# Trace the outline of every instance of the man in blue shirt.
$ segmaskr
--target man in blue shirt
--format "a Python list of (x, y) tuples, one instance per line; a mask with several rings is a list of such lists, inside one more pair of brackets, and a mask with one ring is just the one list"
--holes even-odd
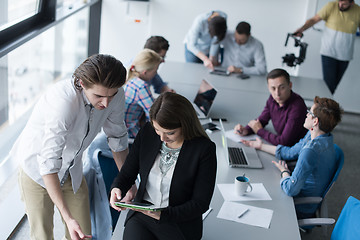
[[(160, 36), (151, 36), (146, 42), (144, 48), (147, 48), (152, 50), (159, 54), (162, 58), (162, 62), (166, 62), (165, 61), (166, 54), (169, 48), (169, 44), (167, 40), (164, 37)], [(153, 79), (151, 79), (150, 83), (154, 88), (155, 93), (162, 94), (160, 93), (167, 92), (175, 92), (175, 90), (168, 87), (167, 83), (165, 83), (159, 75), (157, 73)]]

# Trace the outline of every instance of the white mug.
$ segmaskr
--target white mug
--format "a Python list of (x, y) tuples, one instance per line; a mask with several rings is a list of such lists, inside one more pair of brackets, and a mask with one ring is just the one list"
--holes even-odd
[(252, 187), (250, 183), (250, 179), (248, 177), (242, 176), (237, 176), (235, 179), (235, 193), (240, 196), (244, 195), (252, 191)]

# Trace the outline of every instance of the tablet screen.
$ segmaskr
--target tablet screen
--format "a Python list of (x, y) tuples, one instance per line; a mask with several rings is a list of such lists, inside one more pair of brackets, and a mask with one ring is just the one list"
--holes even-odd
[(164, 209), (164, 208), (157, 207), (152, 204), (146, 203), (142, 203), (134, 202), (130, 203), (120, 202), (115, 202), (115, 205), (119, 207), (121, 207), (133, 209), (145, 210), (154, 211), (160, 211)]

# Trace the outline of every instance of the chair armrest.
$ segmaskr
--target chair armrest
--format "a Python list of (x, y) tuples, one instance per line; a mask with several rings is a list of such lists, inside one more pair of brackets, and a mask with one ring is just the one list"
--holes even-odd
[(299, 227), (313, 226), (320, 225), (331, 225), (335, 223), (335, 219), (329, 218), (310, 218), (306, 219), (299, 219), (298, 222)]
[(320, 197), (297, 197), (299, 198), (294, 198), (294, 203), (295, 205), (306, 204), (316, 204), (321, 203), (323, 199)]

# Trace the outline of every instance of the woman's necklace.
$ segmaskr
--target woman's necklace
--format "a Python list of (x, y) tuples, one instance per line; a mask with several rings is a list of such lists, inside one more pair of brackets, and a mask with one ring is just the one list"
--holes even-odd
[(174, 149), (168, 148), (165, 143), (164, 141), (160, 150), (160, 162), (159, 166), (162, 174), (166, 174), (167, 172), (175, 162), (176, 162), (180, 152), (181, 148), (181, 147)]

